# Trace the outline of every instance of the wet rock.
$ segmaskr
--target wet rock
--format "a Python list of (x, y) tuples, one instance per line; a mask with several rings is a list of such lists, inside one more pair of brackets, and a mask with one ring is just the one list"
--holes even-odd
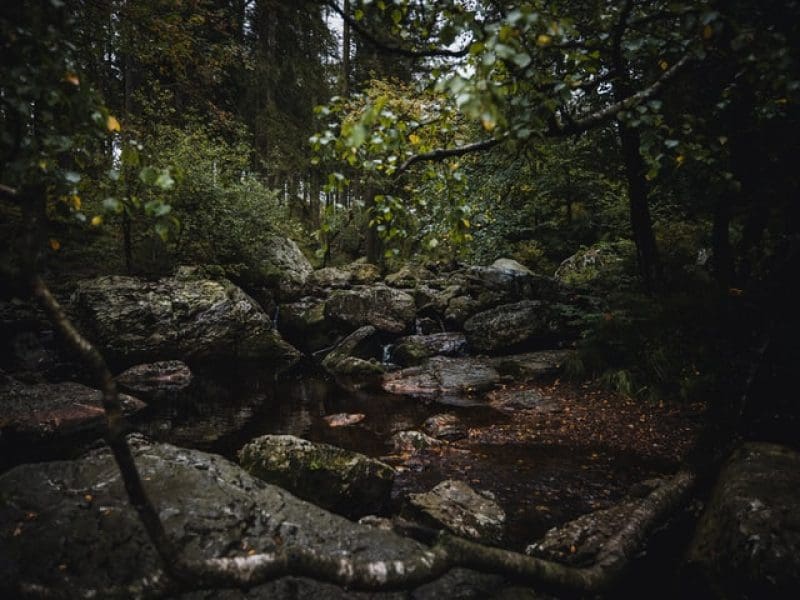
[(467, 429), (458, 417), (451, 413), (444, 413), (431, 416), (423, 423), (423, 430), (428, 434), (436, 438), (451, 441), (453, 441), (467, 437)]
[[(37, 443), (65, 440), (75, 435), (90, 432), (101, 435), (105, 426), (105, 414), (102, 404), (102, 392), (78, 383), (70, 382), (27, 385), (8, 378), (0, 384), (0, 438), (10, 438), (16, 442)], [(121, 399), (124, 413), (129, 416), (145, 408), (145, 404), (136, 398), (122, 394)]]
[(366, 415), (362, 413), (339, 413), (326, 416), (323, 419), (329, 427), (333, 428), (350, 426), (362, 422), (366, 417)]
[(110, 360), (122, 364), (174, 359), (187, 361), (221, 359), (293, 361), (299, 357), (298, 351), (286, 342), (272, 328), (270, 319), (246, 293), (228, 281), (162, 279), (154, 282), (130, 277), (109, 276), (78, 282), (71, 300), (71, 307), (83, 330)]
[(414, 367), (409, 367), (383, 376), (382, 387), (386, 392), (416, 396), (454, 399), (484, 392), (494, 387), (501, 379), (500, 375), (490, 363), (481, 359), (464, 358), (433, 357)]
[(380, 352), (380, 343), (375, 328), (371, 326), (365, 326), (358, 329), (343, 340), (330, 352), (326, 355), (322, 362), (322, 366), (333, 375), (357, 378), (371, 378), (382, 375), (385, 371), (384, 366), (375, 358)]
[(337, 290), (331, 294), (325, 305), (325, 314), (327, 318), (353, 328), (371, 325), (380, 331), (397, 334), (405, 331), (410, 328), (415, 316), (415, 305), (413, 297), (404, 292), (381, 285), (356, 288), (350, 290)]
[[(47, 585), (67, 595), (71, 585), (83, 589), (137, 584), (160, 568), (160, 560), (127, 498), (111, 453), (102, 450), (78, 460), (22, 465), (0, 476), (0, 497), (4, 498), (0, 514), (0, 587), (14, 590), (19, 582)], [(388, 531), (354, 523), (301, 500), (279, 488), (252, 477), (236, 465), (216, 455), (164, 445), (153, 445), (136, 443), (133, 452), (149, 493), (163, 520), (168, 536), (179, 544), (180, 554), (189, 560), (217, 557), (245, 556), (250, 552), (273, 552), (278, 546), (312, 548), (334, 557), (350, 557), (358, 561), (405, 560), (424, 549), (417, 543)], [(374, 598), (401, 600), (407, 593), (361, 594), (304, 578), (286, 577), (248, 590), (213, 590), (180, 595), (184, 599), (287, 599), (302, 597), (333, 599)], [(502, 585), (502, 579), (459, 569), (412, 592), (415, 598), (483, 598)]]
[(425, 359), (438, 355), (445, 356), (460, 356), (466, 353), (466, 338), (462, 332), (446, 332), (426, 335), (415, 335), (402, 338), (398, 340), (392, 353), (393, 361), (403, 366), (419, 365)]
[(505, 512), (497, 503), (493, 494), (487, 491), (476, 491), (461, 481), (447, 480), (440, 483), (427, 493), (409, 494), (409, 503), (412, 508), (412, 513), (437, 526), (441, 526), (460, 536), (491, 544), (500, 542), (504, 533), (506, 518)]
[(243, 468), (254, 476), (284, 488), (302, 498), (307, 499), (323, 507), (351, 517), (381, 512), (388, 504), (395, 471), (389, 466), (377, 460), (330, 445), (312, 442), (288, 435), (267, 435), (254, 439), (239, 451), (239, 460)]
[(785, 446), (763, 443), (746, 443), (733, 454), (720, 474), (707, 507), (699, 522), (687, 557), (688, 571), (707, 594), (722, 598), (795, 598), (800, 586), (800, 453)]
[(393, 287), (412, 288), (416, 286), (421, 282), (428, 281), (436, 277), (432, 272), (423, 266), (411, 264), (406, 264), (399, 270), (386, 276), (384, 280), (386, 284)]
[(394, 452), (398, 454), (412, 454), (424, 450), (443, 446), (444, 442), (419, 431), (411, 430), (396, 432), (389, 441)]
[(516, 303), (503, 305), (477, 314), (467, 320), (464, 325), (467, 341), (472, 349), (476, 352), (491, 354), (509, 353), (516, 349), (551, 345), (563, 335), (563, 329), (560, 323), (555, 319), (551, 310), (540, 301), (524, 300)]
[(282, 336), (295, 346), (307, 352), (311, 353), (331, 347), (341, 336), (341, 331), (325, 318), (325, 300), (320, 298), (306, 297), (293, 303), (281, 304), (278, 309), (276, 325)]
[(348, 287), (351, 282), (352, 276), (350, 272), (333, 267), (327, 267), (313, 271), (307, 279), (307, 284), (310, 286), (324, 288), (341, 288)]
[(137, 365), (128, 369), (115, 378), (119, 389), (132, 394), (149, 402), (165, 396), (171, 397), (185, 390), (191, 385), (193, 378), (192, 372), (186, 364), (180, 361), (159, 361), (159, 362)]

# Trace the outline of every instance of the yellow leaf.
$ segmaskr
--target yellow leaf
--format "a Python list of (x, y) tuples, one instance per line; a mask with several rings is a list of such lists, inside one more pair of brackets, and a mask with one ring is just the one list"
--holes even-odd
[(541, 47), (548, 46), (552, 43), (552, 36), (545, 34), (538, 35), (536, 40), (536, 44)]
[(50, 246), (53, 251), (57, 251), (60, 249), (61, 245), (59, 240), (54, 238), (50, 238), (49, 243)]
[(100, 215), (95, 215), (91, 220), (91, 225), (95, 227), (100, 226), (103, 222), (103, 217)]
[(681, 166), (685, 161), (685, 156), (681, 154), (682, 155), (678, 155), (675, 159), (676, 164), (679, 166)]
[(711, 26), (710, 25), (706, 25), (703, 29), (702, 35), (703, 39), (707, 39), (706, 40), (710, 39), (713, 35), (713, 30)]
[(73, 73), (67, 73), (64, 78), (64, 81), (71, 84), (75, 86), (77, 86), (81, 83), (77, 75)]
[(496, 126), (496, 121), (492, 118), (487, 116), (483, 116), (481, 122), (483, 127), (488, 133), (494, 130)]
[(408, 136), (409, 141), (412, 145), (416, 145), (420, 143), (421, 139), (418, 135), (417, 135), (413, 133)]
[(71, 204), (74, 210), (80, 210), (81, 206), (81, 198), (76, 194), (71, 196), (70, 201), (71, 199)]
[(659, 67), (663, 70), (665, 71), (669, 67), (669, 63), (665, 60), (662, 59), (659, 63)]
[(118, 132), (122, 129), (119, 122), (113, 115), (108, 115), (106, 124), (108, 130), (114, 132)]

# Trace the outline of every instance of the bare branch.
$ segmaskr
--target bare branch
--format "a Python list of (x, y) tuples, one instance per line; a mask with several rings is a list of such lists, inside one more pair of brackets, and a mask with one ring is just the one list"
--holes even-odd
[(16, 188), (11, 187), (4, 184), (0, 184), (0, 194), (9, 198), (15, 198), (18, 196), (18, 192)]
[(677, 75), (690, 61), (690, 55), (686, 54), (649, 86), (630, 96), (605, 108), (567, 125), (561, 124), (550, 129), (549, 134), (555, 136), (571, 135), (581, 133), (593, 128), (613, 118), (621, 112), (632, 108), (654, 97), (661, 92), (665, 85)]
[(394, 173), (395, 178), (399, 177), (412, 166), (419, 162), (436, 161), (451, 157), (464, 155), (469, 153), (483, 151), (498, 145), (503, 140), (495, 138), (485, 140), (451, 148), (441, 148), (409, 157)]
[(433, 48), (426, 50), (421, 50), (406, 48), (388, 43), (379, 39), (372, 33), (365, 28), (355, 19), (341, 8), (336, 0), (321, 0), (321, 3), (330, 8), (335, 12), (367, 41), (371, 44), (385, 52), (407, 57), (412, 58), (446, 57), (455, 58), (461, 58), (467, 55), (469, 51), (469, 44), (457, 50), (452, 50), (445, 48)]

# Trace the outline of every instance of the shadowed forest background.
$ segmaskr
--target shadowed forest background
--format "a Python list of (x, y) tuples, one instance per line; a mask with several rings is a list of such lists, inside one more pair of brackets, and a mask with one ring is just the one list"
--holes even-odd
[(221, 0), (44, 0), (5, 4), (0, 11), (0, 470), (0, 590), (12, 597), (223, 597), (331, 597), (636, 597), (793, 597), (800, 585), (798, 506), (798, 405), (791, 378), (797, 363), (798, 190), (800, 5), (796, 2), (639, 1)]

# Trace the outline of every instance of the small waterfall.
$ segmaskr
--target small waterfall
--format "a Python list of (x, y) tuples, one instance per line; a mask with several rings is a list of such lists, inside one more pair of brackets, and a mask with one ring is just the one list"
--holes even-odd
[(421, 323), (419, 318), (415, 318), (414, 325), (414, 332), (413, 330), (414, 335), (421, 335), (422, 333)]
[(280, 307), (281, 306), (277, 305), (276, 306), (273, 318), (273, 329), (277, 330), (278, 328), (279, 316), (280, 311)]
[(394, 344), (387, 344), (382, 346), (382, 355), (381, 362), (384, 364), (391, 364), (391, 358), (392, 352), (394, 348)]

